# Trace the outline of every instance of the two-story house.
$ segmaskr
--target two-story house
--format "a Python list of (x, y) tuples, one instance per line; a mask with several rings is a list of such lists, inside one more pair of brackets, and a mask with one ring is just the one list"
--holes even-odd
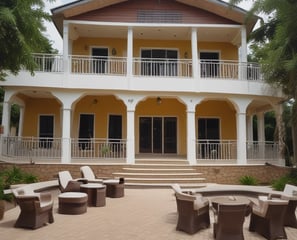
[[(111, 162), (120, 161), (133, 164), (137, 158), (173, 157), (187, 159), (190, 164), (209, 163), (227, 163), (242, 164), (275, 161), (282, 163), (278, 153), (278, 142), (266, 142), (264, 130), (264, 112), (275, 111), (279, 127), (282, 108), (280, 104), (284, 97), (280, 90), (273, 89), (263, 81), (259, 65), (247, 62), (247, 37), (253, 29), (258, 19), (257, 17), (246, 20), (247, 12), (237, 7), (231, 7), (228, 3), (217, 0), (80, 0), (52, 9), (52, 17), (55, 25), (63, 39), (63, 55), (35, 54), (36, 70), (33, 76), (28, 71), (22, 71), (16, 76), (10, 75), (5, 82), (0, 82), (5, 90), (2, 124), (5, 130), (2, 136), (2, 155), (13, 158), (24, 157), (53, 160), (63, 163), (70, 163), (76, 160), (81, 161), (107, 159)], [(10, 104), (18, 104), (20, 108), (20, 122), (16, 136), (12, 136), (10, 129)], [(258, 141), (253, 141), (253, 118), (257, 115)]]

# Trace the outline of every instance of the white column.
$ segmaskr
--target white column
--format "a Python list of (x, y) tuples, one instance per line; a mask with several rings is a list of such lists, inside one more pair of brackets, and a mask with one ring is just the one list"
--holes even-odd
[(195, 109), (188, 109), (187, 112), (187, 159), (190, 165), (196, 164), (196, 146), (195, 127)]
[(193, 78), (195, 79), (199, 77), (199, 68), (200, 70), (198, 63), (198, 52), (197, 35), (197, 30), (196, 28), (192, 28), (191, 37), (192, 56), (192, 64)]
[(261, 113), (257, 113), (257, 125), (258, 141), (261, 142), (265, 142), (265, 129), (264, 114), (262, 111)]
[(253, 115), (248, 115), (247, 118), (247, 140), (250, 142), (254, 141), (253, 140)]
[(71, 129), (71, 109), (67, 108), (64, 108), (62, 112), (63, 112), (63, 114), (62, 119), (63, 117), (62, 126), (62, 163), (70, 163), (71, 161), (71, 137), (70, 133)]
[(265, 159), (265, 129), (264, 114), (262, 111), (261, 113), (257, 113), (257, 127), (258, 139), (259, 155), (258, 157), (263, 160)]
[(128, 109), (127, 112), (127, 157), (127, 163), (132, 164), (136, 163), (135, 162), (135, 130), (134, 132), (135, 126), (135, 109)]
[(63, 60), (64, 68), (64, 72), (68, 72), (70, 71), (69, 66), (69, 58), (68, 60), (69, 52), (69, 25), (67, 21), (64, 21), (63, 26)]
[(11, 109), (11, 105), (8, 101), (4, 101), (3, 104), (2, 122), (2, 124), (4, 129), (3, 130), (3, 136), (8, 136), (10, 132), (10, 119)]
[(133, 29), (132, 27), (128, 27), (127, 42), (127, 76), (129, 77), (133, 75)]
[(18, 137), (21, 137), (23, 135), (23, 131), (24, 117), (24, 106), (20, 106), (20, 111), (19, 120), (18, 133)]
[(238, 112), (237, 115), (237, 163), (240, 164), (247, 164), (246, 142), (246, 116), (245, 112)]
[(247, 62), (247, 37), (246, 28), (247, 27), (243, 26), (241, 28), (241, 58), (241, 62)]

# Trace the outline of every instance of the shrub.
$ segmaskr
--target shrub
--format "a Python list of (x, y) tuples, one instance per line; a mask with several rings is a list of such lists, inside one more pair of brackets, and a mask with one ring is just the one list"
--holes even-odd
[(258, 181), (255, 177), (247, 175), (243, 176), (239, 179), (239, 182), (243, 185), (258, 185)]
[(10, 186), (14, 184), (29, 183), (33, 183), (38, 181), (38, 177), (30, 173), (25, 172), (21, 169), (15, 166), (11, 167), (13, 168), (5, 169), (2, 173), (3, 183), (4, 189), (6, 189), (10, 188)]
[(288, 174), (281, 177), (277, 179), (272, 182), (272, 188), (275, 190), (279, 191), (283, 191), (285, 187), (286, 184), (296, 185), (297, 187), (297, 169), (293, 168)]

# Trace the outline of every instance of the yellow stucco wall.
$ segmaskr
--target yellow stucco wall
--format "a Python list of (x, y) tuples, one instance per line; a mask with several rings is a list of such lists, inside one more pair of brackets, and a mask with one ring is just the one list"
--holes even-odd
[(122, 115), (122, 136), (125, 140), (127, 134), (126, 133), (126, 108), (123, 102), (118, 100), (113, 96), (85, 96), (77, 103), (73, 112), (73, 121), (71, 137), (77, 138), (79, 130), (79, 118), (80, 114), (94, 114), (94, 138), (107, 138), (108, 134), (108, 127), (109, 115)]
[[(232, 105), (226, 101), (221, 101), (211, 100), (209, 101), (205, 101), (196, 106), (196, 119), (201, 118), (219, 118), (220, 120), (220, 136), (222, 140), (234, 140), (237, 138), (236, 135), (236, 112)], [(198, 122), (197, 120), (196, 123), (196, 127), (197, 129)], [(198, 131), (196, 131), (196, 136), (197, 138)]]
[(61, 107), (57, 100), (52, 99), (38, 98), (29, 98), (27, 99), (26, 100), (26, 107), (24, 113), (24, 115), (23, 136), (29, 136), (38, 137), (39, 135), (39, 116), (42, 115), (53, 115), (54, 117), (54, 137), (61, 137), (60, 110)]

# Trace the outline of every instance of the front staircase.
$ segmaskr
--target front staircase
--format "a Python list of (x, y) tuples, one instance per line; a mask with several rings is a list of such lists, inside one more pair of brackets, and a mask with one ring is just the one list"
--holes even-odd
[(121, 177), (125, 178), (125, 186), (130, 187), (169, 187), (172, 183), (177, 183), (184, 187), (192, 188), (205, 186), (206, 179), (201, 175), (203, 174), (197, 172), (195, 168), (193, 168), (189, 165), (187, 160), (181, 159), (137, 159), (134, 164), (123, 168), (121, 172), (113, 172), (114, 177)]

